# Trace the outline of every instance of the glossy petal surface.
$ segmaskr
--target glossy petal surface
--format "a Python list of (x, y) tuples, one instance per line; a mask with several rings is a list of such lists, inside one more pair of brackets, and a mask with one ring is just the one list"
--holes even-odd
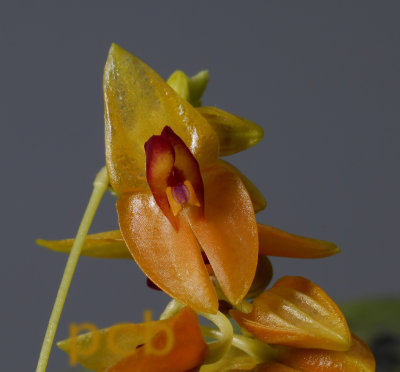
[(113, 44), (110, 49), (105, 67), (103, 85), (105, 105), (105, 130), (106, 162), (111, 184), (114, 190), (120, 193), (147, 187), (145, 175), (145, 153), (143, 145), (152, 135), (160, 133), (165, 126), (170, 126), (174, 131), (186, 144), (202, 166), (216, 161), (219, 151), (218, 137), (210, 125), (188, 102), (183, 99), (154, 71), (144, 63), (117, 45)]
[(258, 251), (257, 227), (253, 207), (248, 193), (237, 174), (221, 163), (217, 163), (208, 167), (202, 172), (205, 192), (205, 218), (201, 218), (198, 209), (194, 208), (187, 209), (188, 219), (195, 235), (206, 254), (222, 289), (227, 297), (232, 303), (237, 304), (244, 298), (250, 287), (254, 277), (257, 265)]
[(288, 233), (282, 230), (269, 226), (258, 223), (259, 245), (259, 254), (271, 256), (298, 258), (317, 258), (326, 257), (340, 252), (340, 249), (333, 243), (316, 239), (308, 238)]
[[(114, 230), (95, 234), (91, 234), (86, 237), (84, 244), (82, 248), (81, 255), (85, 256), (101, 258), (114, 258), (133, 259), (122, 237), (120, 230)], [(39, 239), (35, 242), (39, 245), (60, 253), (69, 253), (74, 242), (74, 239), (52, 240), (45, 240)]]
[(160, 288), (178, 301), (199, 311), (216, 313), (218, 308), (218, 300), (203, 261), (197, 241), (187, 221), (178, 213), (177, 219), (179, 227), (176, 231), (156, 203), (150, 191), (146, 192), (127, 194), (122, 194), (117, 202), (117, 206), (120, 228), (125, 241), (133, 257), (144, 273)]
[(356, 336), (352, 334), (352, 343), (350, 349), (344, 352), (312, 349), (300, 349), (290, 348), (282, 357), (282, 362), (292, 367), (304, 372), (375, 372), (375, 359), (368, 347), (363, 341)]
[(263, 129), (258, 125), (250, 121), (215, 107), (202, 106), (197, 108), (198, 112), (207, 120), (218, 135), (220, 147), (220, 156), (228, 156), (244, 150), (256, 144), (261, 141), (264, 135)]
[[(184, 308), (175, 316), (165, 321), (173, 332), (174, 340), (172, 350), (165, 354), (156, 355), (146, 352), (146, 343), (143, 347), (139, 348), (131, 355), (122, 360), (110, 368), (105, 371), (108, 372), (183, 372), (197, 367), (203, 363), (207, 350), (207, 346), (202, 336), (197, 317), (195, 313), (190, 309)], [(151, 343), (153, 348), (162, 349), (165, 345), (166, 341), (163, 332), (155, 336)]]
[(254, 300), (252, 312), (248, 314), (244, 314), (237, 311), (231, 311), (232, 315), (239, 324), (250, 332), (257, 338), (268, 343), (293, 346), (301, 348), (314, 348), (343, 351), (348, 350), (351, 344), (351, 336), (345, 318), (337, 306), (322, 289), (312, 282), (302, 277), (283, 277), (272, 287)]

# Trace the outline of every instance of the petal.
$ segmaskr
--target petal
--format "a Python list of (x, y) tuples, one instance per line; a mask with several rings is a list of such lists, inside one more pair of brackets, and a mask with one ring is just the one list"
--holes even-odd
[(219, 147), (217, 135), (206, 120), (187, 102), (183, 99), (154, 71), (141, 61), (115, 44), (111, 45), (105, 68), (103, 85), (105, 105), (105, 126), (106, 162), (111, 184), (114, 190), (120, 193), (127, 192), (146, 187), (144, 143), (154, 134), (159, 134), (164, 126), (169, 125), (186, 144), (199, 162), (200, 166), (216, 161), (219, 151)]
[(215, 107), (202, 106), (197, 108), (198, 112), (208, 121), (217, 134), (218, 136), (220, 147), (220, 156), (227, 156), (244, 150), (256, 144), (261, 141), (264, 135), (263, 129), (258, 125), (250, 121), (222, 110)]
[[(122, 237), (120, 230), (114, 230), (95, 234), (91, 234), (86, 237), (84, 244), (82, 248), (81, 255), (85, 256), (101, 258), (114, 258), (133, 259)], [(35, 241), (39, 245), (57, 252), (65, 253), (69, 253), (74, 242), (74, 239), (54, 240), (52, 241), (39, 239)]]
[(255, 213), (257, 213), (262, 210), (266, 208), (267, 204), (267, 202), (265, 198), (255, 185), (253, 184), (251, 180), (246, 177), (243, 173), (231, 164), (228, 162), (221, 160), (219, 161), (224, 164), (237, 173), (247, 190), (251, 199)]
[(172, 87), (179, 96), (184, 99), (190, 102), (193, 107), (202, 106), (201, 98), (206, 88), (207, 84), (209, 80), (209, 74), (207, 70), (203, 70), (191, 77), (188, 77), (183, 71), (177, 70), (171, 74), (167, 81), (167, 84)]
[(182, 98), (186, 100), (189, 100), (189, 93), (190, 95), (189, 86), (189, 78), (183, 71), (177, 70), (176, 69), (169, 77), (167, 81), (167, 84)]
[(304, 372), (375, 372), (375, 360), (373, 355), (366, 344), (354, 334), (352, 336), (352, 343), (350, 349), (344, 352), (336, 351), (312, 349), (299, 349), (291, 348), (286, 351), (281, 358), (282, 362), (292, 367)]
[(339, 253), (340, 249), (333, 243), (316, 239), (308, 238), (288, 233), (282, 230), (269, 226), (258, 223), (259, 249), (259, 254), (273, 256), (297, 258), (318, 258), (325, 257)]
[(204, 264), (197, 241), (189, 225), (179, 213), (177, 217), (179, 229), (175, 230), (159, 208), (149, 190), (148, 192), (127, 194), (122, 194), (117, 202), (117, 209), (121, 231), (125, 241), (132, 255), (144, 273), (162, 290), (183, 304), (187, 305), (198, 311), (217, 313), (218, 303), (216, 294)]
[(258, 248), (257, 229), (253, 207), (247, 191), (237, 174), (221, 163), (216, 163), (202, 171), (205, 193), (205, 218), (201, 218), (198, 209), (193, 207), (186, 210), (191, 226), (214, 271), (220, 285), (229, 301), (234, 304), (238, 304), (242, 300), (249, 290), (256, 271), (258, 255)]
[[(179, 372), (186, 371), (201, 365), (205, 358), (207, 350), (207, 346), (202, 336), (200, 328), (196, 314), (190, 308), (184, 308), (175, 316), (164, 321), (155, 322), (155, 323), (164, 322), (172, 330), (173, 340), (172, 350), (166, 353), (154, 354), (149, 352), (146, 348), (147, 344), (137, 350), (131, 355), (122, 360), (110, 368), (105, 372), (129, 372), (133, 371), (142, 372)], [(166, 340), (165, 333), (158, 333), (151, 342), (153, 349), (161, 349), (166, 346)]]
[(312, 282), (302, 277), (283, 277), (272, 287), (254, 300), (252, 312), (248, 314), (244, 314), (237, 311), (231, 311), (231, 314), (240, 325), (249, 331), (257, 338), (264, 342), (305, 348), (314, 348), (343, 351), (349, 349), (351, 342), (351, 336), (345, 318), (337, 306), (322, 289)]
[(202, 96), (207, 86), (209, 79), (209, 74), (208, 70), (202, 70), (197, 73), (197, 74), (190, 77), (189, 78), (190, 103), (195, 107), (201, 106), (202, 104)]

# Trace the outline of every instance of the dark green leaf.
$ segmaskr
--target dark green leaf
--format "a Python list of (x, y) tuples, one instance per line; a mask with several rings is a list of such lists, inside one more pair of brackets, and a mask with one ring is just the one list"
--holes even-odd
[(353, 302), (340, 306), (345, 315), (351, 330), (368, 343), (376, 359), (377, 365), (377, 372), (400, 372), (400, 298), (386, 298), (382, 299), (368, 300), (360, 302)]

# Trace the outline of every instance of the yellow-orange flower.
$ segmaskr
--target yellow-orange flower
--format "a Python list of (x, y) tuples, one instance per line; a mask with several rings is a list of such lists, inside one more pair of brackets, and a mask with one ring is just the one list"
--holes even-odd
[[(222, 163), (218, 162), (219, 150), (218, 136), (207, 120), (192, 106), (182, 98), (145, 64), (118, 46), (112, 45), (105, 68), (104, 84), (106, 136), (106, 162), (112, 187), (119, 195), (117, 206), (120, 227), (124, 240), (137, 263), (151, 280), (168, 294), (182, 303), (200, 311), (216, 313), (218, 306), (218, 298), (203, 261), (200, 246), (204, 251), (226, 296), (232, 303), (237, 304), (244, 298), (251, 285), (257, 265), (258, 248), (257, 229), (253, 206), (249, 195), (238, 174)], [(177, 188), (168, 188), (167, 179), (178, 173), (182, 176), (181, 185), (187, 190), (194, 188), (189, 194), (196, 200), (179, 212), (182, 202), (175, 203), (172, 194)], [(148, 145), (146, 171), (146, 152), (144, 146), (147, 141)], [(160, 135), (165, 127), (169, 128), (164, 136)], [(203, 192), (201, 178), (204, 184)]]

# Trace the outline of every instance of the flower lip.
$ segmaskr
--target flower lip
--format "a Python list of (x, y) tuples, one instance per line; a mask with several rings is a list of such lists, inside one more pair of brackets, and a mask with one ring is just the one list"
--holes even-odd
[(204, 198), (204, 190), (203, 181), (200, 172), (199, 164), (184, 142), (176, 135), (170, 127), (165, 126), (160, 135), (154, 135), (145, 143), (146, 161), (146, 171), (147, 181), (156, 202), (176, 230), (178, 227), (175, 217), (185, 204), (189, 204), (200, 207), (203, 212)]

